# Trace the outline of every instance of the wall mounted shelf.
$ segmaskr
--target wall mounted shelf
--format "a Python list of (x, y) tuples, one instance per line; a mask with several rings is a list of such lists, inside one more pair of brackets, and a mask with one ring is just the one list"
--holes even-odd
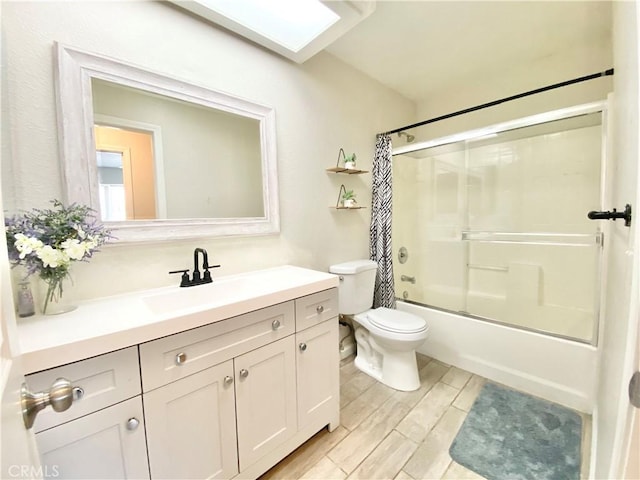
[[(344, 206), (343, 202), (342, 204), (340, 199), (344, 199), (343, 194), (346, 194), (346, 189), (343, 183), (340, 188), (337, 200), (335, 206), (331, 206), (330, 208), (340, 209), (345, 210), (353, 210), (366, 208), (367, 207), (357, 206)], [(353, 199), (353, 203), (355, 203), (355, 199)]]
[(355, 174), (359, 174), (368, 173), (368, 171), (366, 170), (354, 169), (349, 169), (342, 167), (333, 167), (331, 168), (327, 168), (326, 170), (327, 172), (338, 173), (343, 173), (351, 175)]
[[(359, 174), (368, 173), (368, 171), (355, 168), (351, 168), (341, 167), (339, 165), (341, 161), (345, 162), (346, 160), (344, 149), (340, 148), (337, 159), (336, 166), (331, 168), (326, 169), (327, 172), (338, 173), (343, 173), (351, 175), (355, 174)], [(353, 154), (353, 166), (355, 166), (355, 154)]]

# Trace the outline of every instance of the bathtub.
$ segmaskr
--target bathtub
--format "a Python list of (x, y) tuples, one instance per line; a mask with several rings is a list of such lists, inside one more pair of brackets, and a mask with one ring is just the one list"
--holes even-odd
[(398, 300), (396, 309), (421, 316), (426, 320), (430, 329), (429, 336), (418, 352), (502, 384), (588, 414), (593, 412), (596, 398), (597, 348), (590, 345), (492, 323)]

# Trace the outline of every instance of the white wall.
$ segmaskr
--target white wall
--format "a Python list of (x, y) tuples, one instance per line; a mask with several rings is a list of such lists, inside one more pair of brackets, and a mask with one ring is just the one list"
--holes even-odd
[(368, 256), (368, 230), (370, 210), (336, 211), (327, 208), (335, 202), (341, 182), (357, 192), (360, 204), (369, 204), (370, 176), (338, 176), (324, 172), (326, 167), (334, 166), (339, 148), (358, 153), (359, 167), (370, 170), (376, 133), (414, 120), (414, 104), (327, 54), (322, 53), (300, 66), (226, 33), (167, 4), (156, 2), (70, 2), (5, 2), (2, 21), (6, 87), (3, 93), (3, 118), (11, 123), (12, 158), (4, 158), (8, 147), (3, 147), (3, 181), (6, 209), (44, 207), (50, 199), (62, 197), (57, 138), (52, 51), (54, 41), (116, 58), (276, 108), (281, 224), (280, 236), (211, 239), (105, 248), (88, 263), (73, 266), (74, 286), (69, 292), (76, 300), (157, 286), (177, 284), (179, 279), (168, 276), (167, 271), (191, 266), (193, 247), (208, 248), (210, 262), (223, 265), (213, 275), (222, 275), (288, 263), (325, 270), (331, 263)]

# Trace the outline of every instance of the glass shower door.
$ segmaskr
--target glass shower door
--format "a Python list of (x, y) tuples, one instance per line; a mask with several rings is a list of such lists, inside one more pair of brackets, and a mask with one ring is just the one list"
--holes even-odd
[[(587, 211), (600, 209), (602, 202), (602, 112), (596, 112), (498, 132), (485, 137), (445, 144), (394, 157), (394, 249), (405, 245), (409, 252), (407, 263), (395, 265), (397, 296), (409, 301), (523, 328), (588, 342), (594, 342), (597, 327), (602, 237), (599, 223), (587, 219)], [(402, 275), (415, 278), (415, 283), (402, 281)]]

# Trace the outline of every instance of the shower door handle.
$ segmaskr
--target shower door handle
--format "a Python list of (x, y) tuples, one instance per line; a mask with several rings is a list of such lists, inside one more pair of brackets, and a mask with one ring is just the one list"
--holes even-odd
[(632, 218), (632, 214), (631, 205), (627, 204), (623, 212), (618, 212), (615, 207), (612, 211), (590, 211), (587, 215), (589, 219), (596, 220), (607, 220), (611, 219), (615, 221), (616, 219), (620, 218), (625, 220), (625, 226), (630, 227)]

